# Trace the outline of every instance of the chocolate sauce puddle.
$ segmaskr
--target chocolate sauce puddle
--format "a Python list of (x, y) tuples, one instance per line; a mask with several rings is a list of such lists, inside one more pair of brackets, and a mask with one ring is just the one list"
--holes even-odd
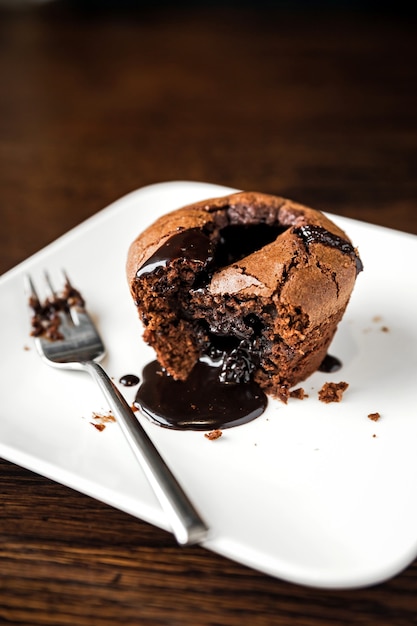
[(265, 411), (267, 404), (267, 397), (255, 382), (228, 384), (219, 382), (219, 368), (200, 361), (196, 365), (186, 381), (178, 381), (166, 374), (157, 361), (153, 361), (143, 368), (142, 383), (138, 390), (134, 404), (147, 414), (150, 420), (164, 427), (176, 429), (200, 430), (224, 429), (246, 423), (258, 417)]

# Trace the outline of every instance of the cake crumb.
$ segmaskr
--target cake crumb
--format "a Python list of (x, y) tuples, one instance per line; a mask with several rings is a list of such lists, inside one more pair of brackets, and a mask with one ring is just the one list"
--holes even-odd
[(64, 334), (60, 331), (61, 321), (60, 313), (68, 313), (71, 307), (76, 307), (80, 309), (84, 309), (85, 302), (79, 291), (74, 288), (67, 279), (62, 294), (55, 294), (41, 303), (35, 293), (29, 297), (29, 307), (34, 311), (31, 320), (31, 330), (30, 335), (33, 337), (40, 337), (54, 341), (59, 341), (64, 339)]
[(368, 414), (368, 418), (373, 421), (375, 421), (375, 422), (379, 420), (381, 416), (379, 412), (376, 412)]
[(112, 422), (116, 422), (115, 418), (110, 411), (106, 414), (102, 414), (95, 412), (92, 413), (92, 421), (90, 422), (95, 428), (101, 432), (105, 429), (107, 423)]
[(381, 331), (385, 333), (389, 332), (389, 328), (386, 326), (382, 326), (381, 329)]
[(302, 400), (309, 397), (308, 394), (307, 395), (302, 387), (299, 388), (295, 389), (290, 391), (290, 396), (291, 398), (295, 398), (301, 400)]
[(105, 425), (103, 424), (90, 422), (97, 430), (101, 432), (102, 431), (105, 429)]
[(223, 433), (222, 432), (220, 429), (216, 429), (209, 432), (210, 433), (205, 433), (205, 437), (210, 440), (215, 440), (221, 437)]
[(318, 393), (319, 400), (325, 403), (340, 402), (342, 399), (343, 394), (349, 386), (347, 382), (342, 381), (338, 383), (326, 382), (321, 388)]
[(92, 418), (99, 421), (103, 423), (112, 422), (116, 422), (116, 420), (111, 411), (107, 412), (109, 413), (104, 414), (93, 412), (92, 414)]

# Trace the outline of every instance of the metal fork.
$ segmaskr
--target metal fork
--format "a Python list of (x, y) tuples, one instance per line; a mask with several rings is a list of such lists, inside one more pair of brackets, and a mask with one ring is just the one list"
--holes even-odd
[(44, 273), (49, 294), (43, 305), (40, 300), (31, 277), (26, 275), (26, 291), (29, 298), (29, 304), (34, 314), (32, 318), (32, 334), (39, 353), (48, 364), (54, 367), (86, 371), (95, 379), (104, 394), (115, 417), (143, 470), (166, 515), (172, 530), (179, 544), (188, 545), (198, 543), (205, 539), (208, 533), (208, 527), (198, 513), (125, 400), (98, 362), (105, 355), (105, 347), (94, 324), (86, 310), (84, 302), (80, 294), (71, 284), (65, 272), (65, 295), (59, 296), (55, 291), (48, 273)]

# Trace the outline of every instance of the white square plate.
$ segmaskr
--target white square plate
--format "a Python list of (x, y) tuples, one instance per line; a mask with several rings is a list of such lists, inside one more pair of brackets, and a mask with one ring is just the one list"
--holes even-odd
[[(204, 547), (276, 577), (311, 586), (333, 588), (364, 586), (390, 578), (409, 564), (417, 556), (417, 414), (415, 392), (417, 377), (417, 237), (341, 217), (329, 216), (346, 231), (360, 251), (365, 269), (359, 276), (348, 310), (330, 350), (343, 361), (343, 369), (335, 374), (314, 373), (303, 385), (309, 397), (302, 401), (291, 399), (287, 405), (271, 400), (265, 414), (247, 425), (229, 429), (217, 441), (210, 441), (200, 432), (182, 432), (160, 428), (141, 416), (141, 422), (212, 529)], [(23, 275), (29, 271), (40, 286), (45, 267), (59, 284), (63, 267), (87, 300), (88, 311), (95, 317), (110, 354), (103, 365), (116, 382), (125, 373), (141, 374), (142, 367), (155, 356), (141, 339), (142, 330), (126, 283), (124, 268), (128, 246), (136, 235), (163, 213), (194, 201), (236, 191), (211, 184), (178, 181), (152, 185), (128, 194), (7, 273), (0, 280), (0, 342), (2, 353), (0, 365), (0, 454), (4, 458), (166, 529), (164, 517), (154, 496), (116, 424), (109, 423), (101, 433), (91, 426), (93, 412), (106, 412), (107, 408), (98, 389), (85, 373), (56, 371), (40, 361), (30, 339), (26, 298), (23, 289)], [(342, 403), (326, 405), (318, 401), (317, 392), (327, 380), (349, 382)], [(120, 388), (129, 402), (134, 399), (135, 389)], [(376, 423), (367, 417), (376, 411), (382, 415)]]

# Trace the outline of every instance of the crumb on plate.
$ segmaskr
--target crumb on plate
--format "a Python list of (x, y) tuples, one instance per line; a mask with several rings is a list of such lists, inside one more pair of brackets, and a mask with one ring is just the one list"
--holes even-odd
[(107, 412), (109, 413), (103, 414), (95, 412), (92, 413), (92, 421), (90, 422), (95, 428), (101, 432), (105, 429), (106, 424), (112, 422), (117, 422), (111, 411)]
[(210, 440), (215, 440), (221, 437), (223, 433), (222, 432), (220, 429), (216, 429), (209, 432), (210, 433), (205, 433), (205, 437)]
[(318, 394), (319, 400), (325, 403), (338, 402), (342, 401), (343, 394), (349, 386), (347, 382), (342, 381), (338, 383), (330, 382), (326, 382), (319, 391)]

